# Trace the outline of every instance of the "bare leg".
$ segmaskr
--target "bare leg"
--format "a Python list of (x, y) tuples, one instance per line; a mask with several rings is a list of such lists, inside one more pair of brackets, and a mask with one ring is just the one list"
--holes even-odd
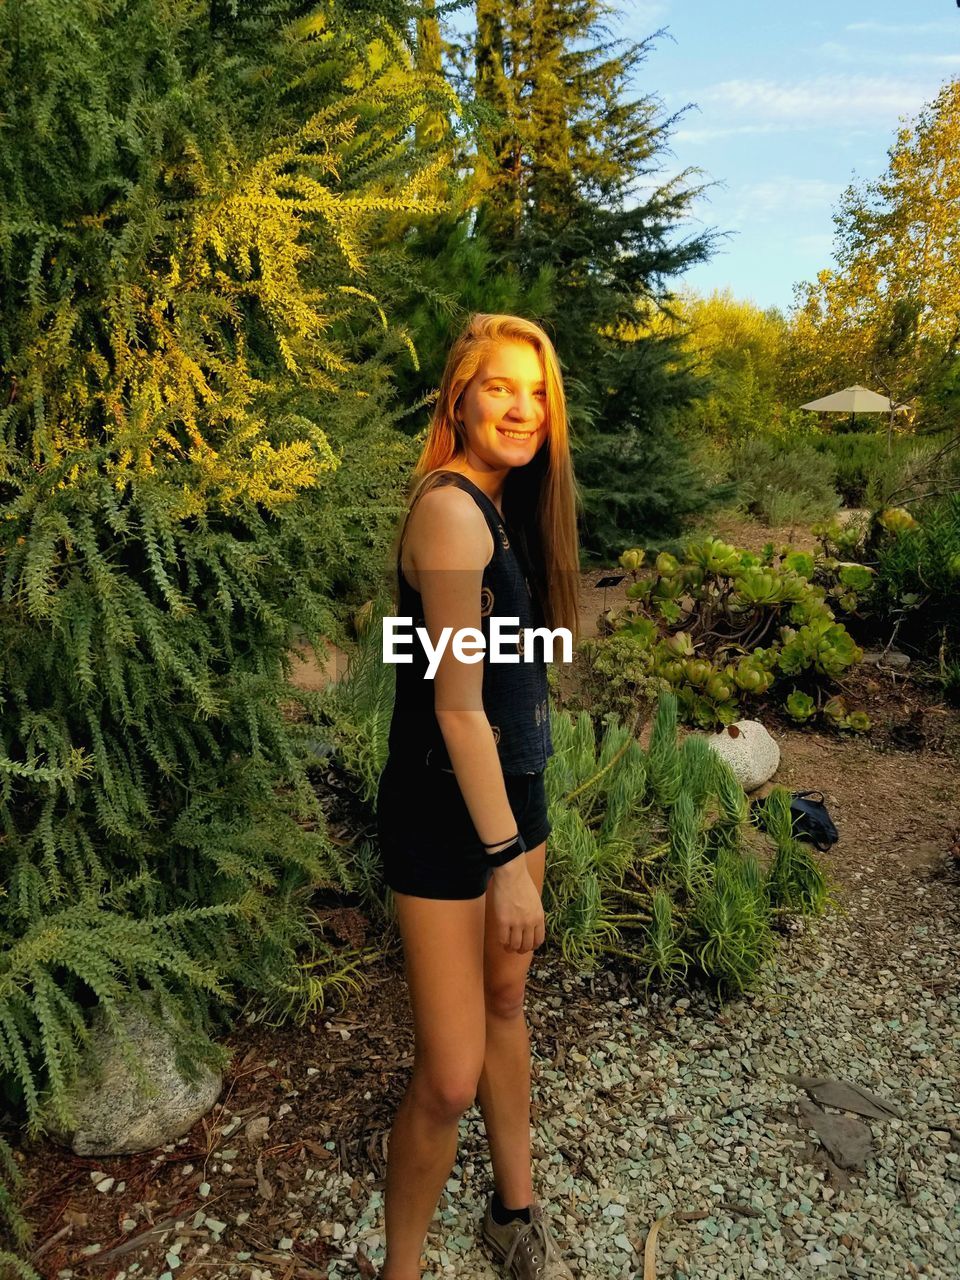
[(385, 1197), (385, 1227), (387, 1250), (382, 1280), (419, 1280), (424, 1240), (456, 1155), (459, 1118), (474, 1102), (484, 1052), (483, 973), (484, 897), (465, 901), (433, 900), (396, 894), (415, 1033), (415, 1060), (412, 1078), (395, 1117), (389, 1141)]
[[(486, 1050), (478, 1088), (478, 1098), (488, 1138), (496, 1188), (506, 1207), (524, 1208), (533, 1202), (530, 1118), (530, 1043), (523, 1007), (526, 977), (534, 953), (519, 954), (505, 950), (500, 943), (492, 920), (488, 915), (484, 947)], [(528, 868), (537, 888), (542, 894), (546, 843), (526, 853)]]

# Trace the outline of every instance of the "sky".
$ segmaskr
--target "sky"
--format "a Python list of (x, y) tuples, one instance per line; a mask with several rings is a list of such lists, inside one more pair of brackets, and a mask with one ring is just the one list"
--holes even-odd
[(700, 180), (714, 184), (695, 207), (692, 225), (730, 232), (710, 262), (689, 270), (677, 283), (704, 292), (726, 288), (763, 306), (789, 307), (794, 284), (831, 265), (832, 212), (850, 180), (881, 176), (901, 117), (912, 118), (945, 81), (960, 75), (960, 7), (952, 0), (808, 0), (787, 4), (771, 0), (612, 0), (618, 12), (612, 30), (633, 41), (665, 28), (636, 77), (634, 93), (656, 93), (668, 115), (693, 103), (675, 127), (665, 162), (673, 174), (692, 165), (704, 171)]

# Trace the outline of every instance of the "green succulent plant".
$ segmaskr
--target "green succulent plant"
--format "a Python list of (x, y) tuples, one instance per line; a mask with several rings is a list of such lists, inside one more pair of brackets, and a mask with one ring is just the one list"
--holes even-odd
[(663, 552), (656, 557), (656, 568), (658, 573), (665, 577), (674, 575), (678, 573), (680, 568), (680, 564), (676, 557), (669, 553)]
[[(874, 575), (863, 565), (767, 544), (760, 556), (742, 551), (719, 538), (709, 537), (689, 542), (680, 555), (659, 552), (647, 573), (627, 588), (628, 606), (604, 615), (609, 631), (629, 637), (638, 645), (628, 664), (645, 695), (652, 680), (675, 691), (680, 714), (686, 722), (705, 727), (728, 724), (741, 714), (741, 701), (764, 696), (786, 677), (834, 680), (863, 655), (831, 606), (853, 613), (872, 589)], [(818, 716), (818, 701), (795, 689), (787, 695), (788, 713), (801, 722)], [(647, 562), (643, 548), (630, 548), (621, 555), (621, 566), (635, 571)], [(620, 701), (629, 691), (630, 678), (621, 671), (616, 681)], [(830, 525), (824, 536), (839, 537), (844, 530)], [(837, 727), (851, 728), (845, 711)]]
[(681, 631), (675, 633), (667, 638), (664, 643), (671, 654), (681, 658), (692, 657), (695, 651), (693, 642), (688, 633)]
[(645, 556), (645, 551), (641, 548), (632, 548), (623, 552), (619, 558), (619, 563), (621, 567), (633, 572), (639, 570), (643, 563)]
[(700, 542), (688, 544), (685, 550), (686, 558), (691, 562), (713, 573), (731, 574), (740, 567), (742, 553), (731, 545), (717, 538), (708, 538)]
[(899, 534), (914, 530), (919, 527), (918, 522), (906, 508), (902, 507), (886, 508), (878, 518), (878, 523), (889, 532)]
[(813, 717), (816, 713), (816, 705), (812, 697), (798, 690), (794, 689), (786, 700), (785, 706), (790, 717), (799, 723), (804, 723)]
[(789, 571), (807, 579), (812, 578), (815, 570), (815, 562), (814, 557), (811, 553), (794, 551), (786, 553), (783, 557), (783, 567)]
[(855, 592), (867, 592), (874, 586), (875, 571), (868, 566), (854, 562), (838, 564), (838, 577), (841, 584)]
[(832, 621), (828, 618), (818, 618), (785, 637), (778, 664), (784, 675), (796, 675), (811, 668), (824, 675), (836, 678), (862, 657), (862, 652), (842, 624)]

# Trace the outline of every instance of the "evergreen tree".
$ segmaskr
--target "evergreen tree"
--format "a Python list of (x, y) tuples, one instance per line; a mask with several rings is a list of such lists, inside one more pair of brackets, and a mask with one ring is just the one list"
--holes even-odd
[[(419, 118), (448, 92), (417, 71), (399, 37), (411, 14), (393, 0), (347, 5), (199, 3), (194, 0), (17, 0), (0, 8), (0, 681), (0, 1087), (21, 1101), (32, 1125), (64, 1112), (64, 1085), (78, 1063), (92, 1004), (115, 1016), (122, 998), (179, 1006), (192, 1028), (181, 1044), (185, 1063), (222, 1057), (205, 1036), (237, 989), (265, 989), (284, 978), (306, 929), (301, 903), (315, 884), (343, 878), (285, 714), (290, 641), (299, 630), (315, 640), (335, 624), (323, 591), (358, 551), (344, 542), (329, 495), (343, 465), (335, 440), (386, 400), (384, 320), (369, 248), (384, 216), (437, 210), (429, 166), (418, 171), (411, 141)], [(394, 450), (375, 481), (401, 469)]]
[(677, 413), (700, 391), (674, 336), (649, 324), (652, 313), (668, 299), (669, 281), (710, 252), (709, 234), (678, 238), (678, 228), (698, 192), (689, 171), (650, 187), (663, 165), (665, 144), (676, 117), (665, 118), (652, 95), (630, 100), (627, 85), (648, 54), (655, 36), (632, 44), (611, 37), (606, 19), (615, 11), (601, 0), (477, 0), (475, 90), (501, 118), (493, 140), (493, 163), (478, 159), (479, 201), (478, 234), (488, 239), (498, 261), (528, 283), (547, 270), (553, 282), (553, 310), (548, 317), (570, 383), (572, 415), (581, 439), (577, 466), (586, 504), (584, 547), (601, 556), (617, 555), (627, 541), (675, 532), (683, 515), (704, 505), (705, 491), (673, 426)]
[[(492, 154), (487, 133), (496, 116), (472, 95), (472, 76), (464, 77), (462, 48), (444, 24), (449, 11), (465, 7), (471, 0), (457, 0), (439, 6), (426, 0), (415, 25), (417, 68), (433, 82), (442, 76), (457, 93), (426, 116), (418, 136), (436, 171), (435, 193), (445, 210), (433, 216), (397, 214), (383, 224), (373, 253), (386, 283), (381, 295), (391, 313), (400, 316), (411, 341), (409, 352), (394, 362), (390, 381), (397, 391), (397, 407), (386, 414), (403, 429), (404, 439), (419, 435), (427, 420), (451, 342), (472, 311), (503, 311), (544, 315), (551, 311), (549, 270), (525, 283), (514, 269), (497, 262), (485, 236), (476, 234), (475, 173), (479, 156)], [(401, 514), (389, 507), (391, 517)]]

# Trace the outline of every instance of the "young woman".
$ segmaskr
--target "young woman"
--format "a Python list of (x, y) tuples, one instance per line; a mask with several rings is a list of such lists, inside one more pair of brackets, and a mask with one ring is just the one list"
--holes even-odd
[(477, 1100), (482, 1111), (496, 1186), (483, 1222), (483, 1237), (511, 1277), (550, 1280), (572, 1277), (533, 1195), (530, 1140), (530, 1050), (524, 1011), (525, 981), (533, 950), (544, 941), (543, 884), (548, 832), (543, 772), (552, 749), (544, 652), (525, 662), (522, 652), (523, 627), (567, 627), (576, 642), (578, 567), (575, 486), (569, 448), (564, 394), (556, 353), (541, 327), (515, 316), (475, 314), (449, 353), (429, 434), (415, 471), (415, 487), (397, 543), (398, 615), (426, 629), (435, 648), (444, 628), (476, 628), (489, 643), (490, 618), (519, 618), (518, 662), (460, 661), (449, 643), (432, 680), (424, 679), (427, 657), (415, 640), (412, 664), (399, 664), (388, 757), (377, 795), (378, 830), (386, 881), (394, 891), (415, 1031), (414, 1071), (391, 1130), (385, 1195), (386, 1257), (383, 1280), (419, 1280), (423, 1242), (456, 1155), (459, 1118)]

